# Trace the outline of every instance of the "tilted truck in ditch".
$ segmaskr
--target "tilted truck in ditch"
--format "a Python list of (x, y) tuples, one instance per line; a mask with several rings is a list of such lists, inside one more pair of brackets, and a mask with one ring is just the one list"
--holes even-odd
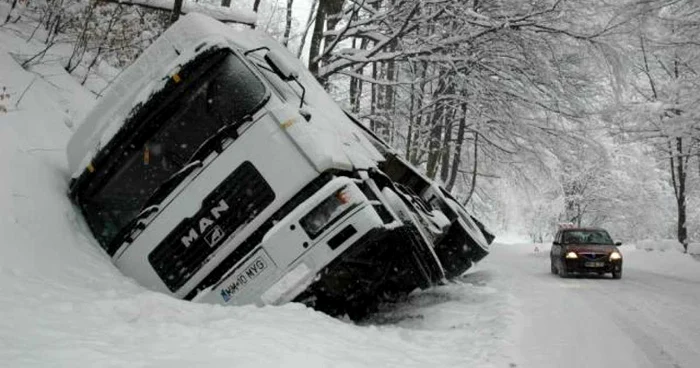
[(279, 304), (296, 301), (333, 315), (361, 316), (381, 302), (458, 276), (487, 254), (492, 237), (452, 196), (401, 158), (393, 149), (341, 109), (302, 64), (273, 39), (256, 30), (236, 30), (205, 16), (191, 13), (174, 24), (112, 83), (72, 136), (66, 151), (72, 176), (68, 193), (100, 245), (122, 272), (146, 287), (186, 300), (226, 304)]

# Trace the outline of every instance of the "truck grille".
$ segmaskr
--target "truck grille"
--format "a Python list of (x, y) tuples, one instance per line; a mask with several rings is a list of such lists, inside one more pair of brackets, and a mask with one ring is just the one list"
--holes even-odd
[(204, 199), (199, 211), (192, 217), (184, 219), (148, 256), (149, 262), (168, 288), (174, 292), (184, 285), (211, 257), (222, 244), (226, 243), (226, 239), (255, 218), (261, 212), (274, 201), (275, 195), (270, 186), (250, 162), (245, 162), (235, 170), (208, 196)]
[(334, 178), (333, 172), (325, 172), (308, 184), (291, 199), (287, 202), (254, 231), (251, 235), (224, 259), (221, 262), (218, 266), (193, 289), (185, 296), (184, 300), (191, 300), (197, 296), (200, 292), (220, 282), (229, 275), (235, 265), (239, 263), (253, 251), (261, 242), (265, 234), (273, 227), (276, 222), (280, 221)]

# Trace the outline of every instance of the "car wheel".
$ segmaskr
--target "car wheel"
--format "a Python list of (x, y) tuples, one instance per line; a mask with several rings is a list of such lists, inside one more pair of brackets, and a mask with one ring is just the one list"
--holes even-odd
[(550, 261), (551, 271), (551, 273), (556, 275), (558, 273), (553, 261)]
[(621, 279), (622, 275), (622, 270), (618, 271), (613, 271), (612, 274), (613, 279)]
[(563, 266), (557, 271), (559, 271), (558, 273), (561, 278), (567, 278), (569, 275), (566, 269), (566, 267), (565, 265), (561, 265)]

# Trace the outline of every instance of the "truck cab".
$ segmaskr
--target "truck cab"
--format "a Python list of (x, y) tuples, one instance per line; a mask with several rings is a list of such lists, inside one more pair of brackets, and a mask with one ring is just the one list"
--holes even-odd
[[(76, 130), (66, 149), (72, 174), (69, 195), (81, 213), (98, 243), (121, 271), (145, 287), (186, 300), (225, 304), (280, 304), (296, 300), (331, 314), (362, 314), (383, 300), (380, 295), (400, 295), (439, 283), (466, 269), (479, 255), (473, 252), (455, 260), (440, 248), (442, 239), (452, 239), (446, 247), (457, 249), (477, 236), (455, 230), (455, 214), (464, 209), (438, 186), (423, 178), (419, 195), (384, 171), (392, 159), (357, 121), (343, 112), (298, 60), (267, 35), (253, 30), (235, 30), (203, 15), (190, 14), (175, 23), (117, 78)], [(427, 192), (439, 198), (437, 205), (430, 204)], [(447, 272), (443, 264), (460, 264)], [(421, 175), (408, 165), (412, 175)]]

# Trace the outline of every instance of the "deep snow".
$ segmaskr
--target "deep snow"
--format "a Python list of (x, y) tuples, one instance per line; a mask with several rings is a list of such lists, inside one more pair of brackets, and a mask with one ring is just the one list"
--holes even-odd
[(549, 274), (548, 246), (518, 243), (499, 237), (491, 255), (473, 269), (460, 282), (412, 294), (405, 302), (387, 307), (367, 321), (358, 324), (342, 319), (334, 319), (297, 304), (274, 307), (227, 307), (189, 303), (146, 290), (120, 274), (90, 236), (84, 223), (65, 196), (69, 178), (64, 147), (76, 124), (95, 100), (56, 64), (48, 63), (25, 72), (9, 54), (32, 55), (41, 45), (26, 42), (9, 27), (0, 28), (0, 90), (4, 85), (10, 94), (7, 113), (0, 112), (0, 317), (0, 365), (10, 367), (161, 367), (221, 366), (254, 367), (559, 367), (563, 366), (600, 367), (699, 367), (700, 315), (700, 263), (673, 249), (647, 251), (634, 245), (622, 246), (626, 266), (622, 280), (590, 278), (562, 279)]
[(118, 272), (90, 235), (83, 221), (66, 196), (69, 174), (64, 149), (76, 123), (94, 103), (93, 97), (64, 72), (58, 63), (49, 63), (24, 71), (9, 54), (29, 55), (40, 50), (41, 44), (26, 43), (10, 27), (0, 28), (0, 87), (5, 86), (10, 96), (7, 113), (0, 113), (0, 304), (0, 365), (10, 367), (52, 367), (165, 366), (169, 367), (214, 366), (268, 367), (275, 366), (305, 367), (448, 366), (507, 366), (511, 359), (507, 350), (512, 326), (518, 325), (512, 298), (491, 287), (466, 281), (414, 294), (397, 308), (389, 309), (363, 324), (332, 318), (297, 304), (274, 307), (226, 307), (186, 302), (146, 290)]

